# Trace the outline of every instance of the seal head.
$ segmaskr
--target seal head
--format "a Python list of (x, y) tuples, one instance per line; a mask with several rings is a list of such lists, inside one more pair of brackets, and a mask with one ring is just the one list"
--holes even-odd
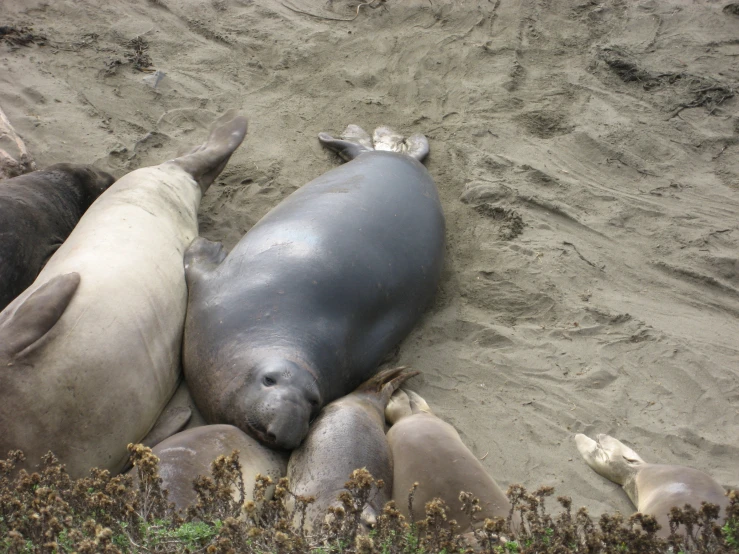
[(242, 419), (231, 423), (242, 429), (247, 429), (263, 443), (273, 447), (288, 450), (296, 448), (307, 434), (309, 422), (316, 416), (321, 402), (320, 391), (311, 373), (302, 369), (293, 361), (283, 358), (260, 359), (253, 367), (251, 371), (239, 372), (243, 379), (241, 385), (227, 392), (223, 406), (224, 412), (219, 418), (231, 419), (229, 413)]

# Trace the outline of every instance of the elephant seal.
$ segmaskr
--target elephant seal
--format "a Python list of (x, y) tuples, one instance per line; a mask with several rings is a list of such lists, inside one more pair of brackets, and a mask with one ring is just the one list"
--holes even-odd
[(57, 164), (45, 169), (0, 181), (0, 311), (32, 284), (47, 261), (69, 235), (85, 211), (114, 181), (113, 176), (87, 165)]
[(221, 246), (198, 238), (185, 255), (189, 300), (183, 351), (184, 372), (197, 405), (209, 423), (231, 423), (270, 446), (291, 450), (297, 447), (308, 432), (309, 421), (326, 404), (346, 394), (370, 377), (390, 350), (408, 334), (434, 296), (441, 273), (444, 248), (444, 218), (434, 182), (420, 161), (429, 150), (425, 137), (417, 135), (406, 141), (385, 127), (375, 131), (375, 151), (368, 135), (357, 126), (349, 126), (342, 140), (319, 134), (324, 145), (351, 161), (306, 184), (265, 215), (226, 256)]
[(402, 383), (419, 372), (396, 368), (381, 371), (350, 394), (327, 405), (312, 424), (305, 440), (291, 455), (288, 463), (287, 474), (291, 490), (296, 495), (313, 496), (316, 501), (308, 506), (305, 520), (309, 528), (327, 514), (328, 507), (342, 505), (337, 498), (355, 469), (364, 468), (377, 480), (382, 479), (385, 485), (381, 490), (374, 487), (360, 520), (368, 526), (373, 524), (390, 498), (393, 484), (393, 460), (385, 435), (385, 408), (393, 393)]
[(670, 536), (669, 513), (672, 506), (681, 508), (686, 504), (690, 504), (697, 510), (703, 502), (715, 504), (724, 512), (729, 503), (725, 489), (710, 476), (698, 470), (683, 466), (647, 463), (633, 450), (616, 439), (606, 434), (600, 434), (593, 440), (582, 434), (576, 434), (575, 439), (578, 450), (588, 465), (600, 475), (622, 486), (629, 498), (641, 514), (654, 516), (661, 527), (657, 534), (662, 537)]
[(180, 372), (181, 341), (187, 303), (187, 291), (182, 263), (184, 251), (197, 233), (197, 210), (202, 193), (218, 175), (245, 135), (246, 119), (237, 117), (218, 124), (204, 144), (183, 156), (157, 166), (136, 170), (117, 181), (91, 206), (30, 287), (0, 314), (0, 443), (0, 452), (18, 449), (25, 451), (28, 467), (51, 449), (74, 477), (83, 476), (92, 466), (119, 472), (128, 459), (127, 445), (143, 439), (176, 389)]
[[(275, 482), (286, 474), (287, 455), (269, 449), (235, 427), (228, 425), (207, 425), (182, 431), (166, 439), (153, 448), (152, 452), (159, 458), (159, 475), (162, 480), (162, 488), (168, 491), (168, 500), (174, 503), (178, 510), (184, 511), (198, 501), (193, 485), (194, 480), (201, 475), (211, 476), (211, 463), (220, 456), (229, 456), (233, 450), (239, 450), (239, 460), (245, 487), (245, 500), (253, 500), (254, 486), (257, 474), (271, 477)], [(131, 473), (136, 474), (135, 468)]]
[[(461, 509), (460, 492), (469, 492), (479, 499), (480, 512), (476, 516), (480, 524), (485, 518), (508, 517), (510, 510), (510, 503), (501, 489), (470, 450), (465, 446), (455, 428), (435, 416), (424, 399), (414, 392), (399, 390), (394, 394), (385, 411), (386, 419), (391, 426), (387, 435), (394, 463), (392, 497), (401, 513), (413, 521), (423, 520), (426, 503), (438, 497), (448, 506), (447, 518), (457, 522), (461, 533), (471, 530), (475, 526)], [(408, 498), (414, 483), (418, 483), (413, 496), (413, 514), (408, 513)]]

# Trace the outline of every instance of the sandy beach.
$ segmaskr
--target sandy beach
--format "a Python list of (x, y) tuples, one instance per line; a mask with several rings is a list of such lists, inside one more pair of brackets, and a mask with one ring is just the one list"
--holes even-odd
[(2, 0), (3, 22), (45, 38), (21, 47), (0, 38), (0, 104), (40, 167), (59, 162), (93, 163), (119, 177), (136, 168), (161, 162), (202, 141), (213, 118), (235, 107), (251, 119), (248, 138), (202, 201), (200, 233), (231, 248), (259, 218), (297, 188), (340, 163), (317, 142), (318, 132), (340, 133), (349, 122), (370, 129), (388, 123), (403, 133), (427, 134), (432, 150), (426, 164), (438, 185), (447, 220), (447, 260), (442, 285), (434, 305), (391, 360), (423, 372), (409, 383), (459, 434), (501, 484), (550, 485), (596, 515), (607, 510), (633, 511), (623, 491), (591, 471), (579, 457), (572, 435), (608, 433), (631, 445), (646, 461), (685, 464), (711, 473), (723, 486), (739, 489), (739, 97), (739, 4), (728, 0), (379, 0), (365, 5), (353, 0), (59, 0)]

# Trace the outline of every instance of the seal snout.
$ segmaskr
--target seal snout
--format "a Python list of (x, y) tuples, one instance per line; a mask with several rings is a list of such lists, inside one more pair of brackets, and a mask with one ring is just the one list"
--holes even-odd
[(298, 366), (286, 360), (274, 360), (255, 374), (254, 386), (258, 387), (261, 400), (258, 410), (259, 414), (252, 428), (258, 432), (258, 438), (263, 442), (274, 447), (289, 450), (296, 448), (307, 435), (310, 419), (320, 410), (321, 400), (317, 386)]

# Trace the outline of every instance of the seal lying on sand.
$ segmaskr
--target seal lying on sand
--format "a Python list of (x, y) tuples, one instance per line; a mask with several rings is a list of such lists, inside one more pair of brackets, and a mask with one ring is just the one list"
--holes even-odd
[(155, 167), (139, 169), (118, 180), (89, 208), (69, 237), (48, 262), (34, 283), (0, 314), (0, 435), (0, 453), (19, 448), (25, 452), (30, 467), (49, 449), (56, 454), (74, 478), (84, 475), (92, 466), (119, 472), (127, 459), (127, 443), (141, 442), (174, 392), (180, 371), (181, 341), (188, 296), (182, 264), (184, 251), (197, 233), (197, 209), (202, 194), (221, 171), (246, 133), (246, 119), (237, 117), (216, 127), (206, 142), (188, 154)]
[[(285, 475), (287, 463), (287, 455), (269, 449), (235, 427), (228, 425), (207, 425), (186, 430), (171, 436), (154, 447), (151, 451), (160, 459), (159, 474), (162, 480), (162, 488), (168, 491), (168, 501), (173, 502), (179, 511), (183, 511), (198, 501), (192, 483), (200, 475), (211, 476), (211, 463), (220, 456), (229, 456), (233, 450), (239, 450), (239, 457), (245, 488), (245, 500), (252, 500), (255, 481), (257, 474), (271, 477), (274, 482)], [(131, 473), (136, 474), (135, 468)]]
[(342, 141), (321, 133), (322, 143), (351, 161), (303, 186), (267, 214), (246, 234), (227, 257), (220, 245), (198, 238), (185, 254), (189, 299), (183, 351), (185, 375), (198, 408), (209, 423), (230, 423), (271, 446), (294, 450), (307, 434), (309, 422), (325, 404), (348, 393), (372, 375), (388, 352), (408, 334), (434, 296), (441, 274), (444, 246), (444, 218), (434, 182), (420, 161), (429, 150), (425, 137), (418, 135), (406, 141), (385, 127), (375, 131), (375, 151), (368, 135), (356, 126), (349, 126)]
[(364, 468), (376, 479), (382, 479), (386, 486), (382, 489), (374, 488), (362, 515), (362, 522), (367, 525), (373, 524), (391, 495), (393, 479), (393, 462), (385, 434), (385, 408), (393, 393), (404, 381), (419, 373), (415, 371), (403, 372), (403, 368), (382, 371), (359, 387), (356, 391), (331, 403), (322, 410), (301, 446), (292, 453), (288, 465), (287, 474), (292, 492), (297, 495), (315, 497), (315, 502), (307, 507), (306, 518), (308, 528), (327, 513), (328, 507), (342, 504), (337, 498), (355, 469)]
[(387, 422), (392, 425), (387, 435), (394, 462), (392, 497), (401, 513), (408, 517), (408, 495), (415, 482), (419, 484), (414, 492), (412, 522), (424, 519), (426, 503), (436, 498), (443, 500), (448, 507), (447, 518), (456, 520), (461, 533), (470, 530), (472, 526), (468, 516), (461, 509), (460, 492), (470, 492), (480, 500), (481, 511), (475, 515), (481, 523), (485, 518), (508, 517), (511, 504), (498, 485), (488, 474), (480, 462), (464, 444), (454, 428), (434, 415), (423, 398), (411, 391), (399, 390), (394, 394), (385, 411)]
[(0, 311), (32, 284), (47, 261), (69, 235), (85, 211), (114, 181), (113, 176), (87, 165), (57, 164), (46, 169), (0, 181)]
[(698, 470), (683, 466), (652, 464), (643, 461), (639, 455), (630, 448), (609, 435), (599, 434), (596, 441), (582, 434), (577, 434), (575, 438), (578, 449), (588, 465), (599, 474), (622, 486), (627, 495), (640, 513), (655, 517), (661, 526), (658, 535), (664, 537), (670, 535), (669, 522), (669, 512), (672, 507), (682, 508), (687, 503), (698, 509), (702, 502), (712, 503), (720, 507), (722, 514), (729, 503), (725, 489), (710, 476)]

